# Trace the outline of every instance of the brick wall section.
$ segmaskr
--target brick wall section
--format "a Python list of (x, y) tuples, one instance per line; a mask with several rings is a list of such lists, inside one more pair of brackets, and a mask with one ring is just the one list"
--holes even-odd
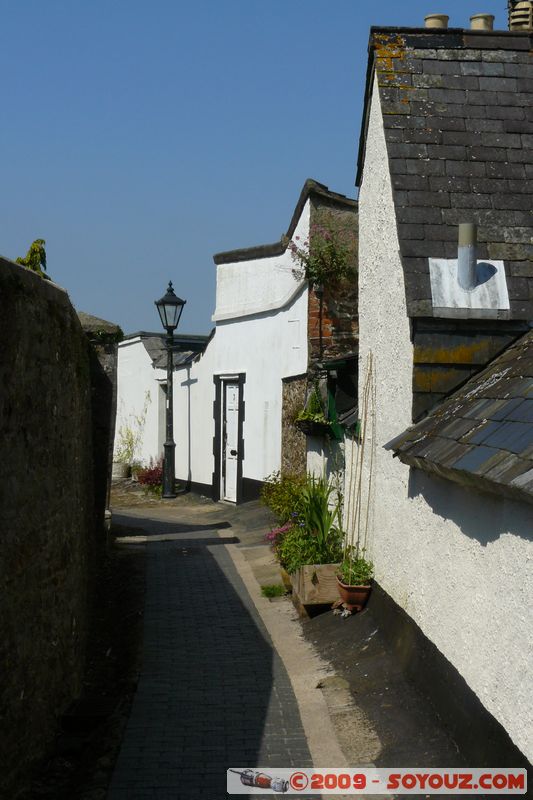
[(306, 474), (306, 436), (294, 426), (293, 421), (296, 414), (303, 408), (306, 397), (307, 376), (303, 375), (284, 379), (282, 394), (282, 448), (281, 469), (283, 473), (298, 474)]
[[(319, 298), (312, 289), (309, 293), (308, 316), (308, 331), (309, 363), (311, 368), (317, 361), (332, 359), (350, 352), (356, 352), (358, 347), (358, 283), (356, 270), (354, 279), (341, 281), (336, 287), (324, 287), (321, 310)], [(353, 207), (347, 208), (338, 204), (326, 202), (321, 198), (313, 200), (311, 208), (311, 225), (319, 212), (325, 209), (342, 220), (342, 225), (352, 229), (357, 238), (358, 211)], [(357, 271), (356, 254), (354, 260), (354, 267)]]
[(0, 258), (0, 292), (2, 299), (0, 377), (2, 392), (0, 403), (0, 462), (2, 495), (2, 560), (0, 564), (0, 660), (2, 667), (0, 746), (4, 764), (0, 778), (0, 797), (15, 797), (21, 781), (28, 777), (30, 763), (41, 755), (54, 732), (56, 718), (79, 692), (81, 686), (86, 630), (87, 570), (93, 531), (93, 510), (89, 358), (87, 340), (65, 292), (29, 271)]

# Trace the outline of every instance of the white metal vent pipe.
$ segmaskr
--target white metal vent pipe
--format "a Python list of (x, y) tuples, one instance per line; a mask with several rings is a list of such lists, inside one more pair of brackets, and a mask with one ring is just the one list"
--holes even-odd
[(477, 263), (477, 225), (474, 223), (459, 223), (458, 250), (458, 266), (457, 270), (458, 282), (461, 288), (465, 290), (471, 290), (475, 288), (477, 281), (476, 271)]

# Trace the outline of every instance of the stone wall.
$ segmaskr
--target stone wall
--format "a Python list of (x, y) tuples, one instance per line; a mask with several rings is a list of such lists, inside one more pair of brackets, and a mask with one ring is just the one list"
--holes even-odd
[(104, 519), (104, 511), (109, 508), (110, 491), (117, 404), (117, 380), (118, 344), (123, 338), (123, 333), (120, 327), (115, 324), (83, 312), (78, 312), (78, 316), (83, 329), (91, 345), (89, 349), (90, 365), (94, 486), (95, 516), (98, 526)]
[(15, 797), (32, 761), (41, 756), (55, 730), (56, 719), (77, 695), (81, 687), (86, 632), (88, 562), (94, 547), (94, 508), (89, 345), (65, 291), (12, 262), (0, 258), (0, 295), (3, 304), (0, 319), (0, 386), (0, 461), (2, 560), (0, 564), (0, 661), (2, 665), (2, 718), (0, 742), (4, 765), (0, 779), (0, 797)]
[(296, 415), (304, 406), (306, 397), (307, 375), (283, 379), (282, 414), (282, 450), (281, 469), (283, 473), (298, 474), (306, 474), (306, 436), (294, 426), (293, 422)]

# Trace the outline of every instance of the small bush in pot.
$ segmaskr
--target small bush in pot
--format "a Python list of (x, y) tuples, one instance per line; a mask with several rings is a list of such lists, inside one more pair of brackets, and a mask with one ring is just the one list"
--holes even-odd
[(372, 562), (367, 561), (363, 556), (351, 558), (348, 554), (342, 561), (339, 577), (345, 585), (352, 586), (366, 586), (370, 585), (373, 578), (374, 571)]
[(371, 591), (374, 572), (373, 564), (364, 557), (364, 552), (350, 546), (346, 551), (337, 577), (339, 594), (345, 605), (352, 609), (361, 610), (365, 606)]
[(318, 388), (316, 386), (311, 393), (305, 407), (296, 416), (294, 420), (294, 425), (306, 435), (323, 436), (331, 434), (331, 427), (324, 411)]

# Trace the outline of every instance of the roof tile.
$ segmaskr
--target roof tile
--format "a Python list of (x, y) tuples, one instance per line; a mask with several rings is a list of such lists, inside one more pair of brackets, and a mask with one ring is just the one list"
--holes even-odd
[(533, 482), (529, 474), (533, 468), (533, 329), (508, 348), (505, 352), (448, 398), (421, 422), (413, 426), (390, 445), (403, 462), (433, 471), (444, 470), (443, 474), (459, 482), (472, 481), (481, 488), (525, 499), (533, 503)]

